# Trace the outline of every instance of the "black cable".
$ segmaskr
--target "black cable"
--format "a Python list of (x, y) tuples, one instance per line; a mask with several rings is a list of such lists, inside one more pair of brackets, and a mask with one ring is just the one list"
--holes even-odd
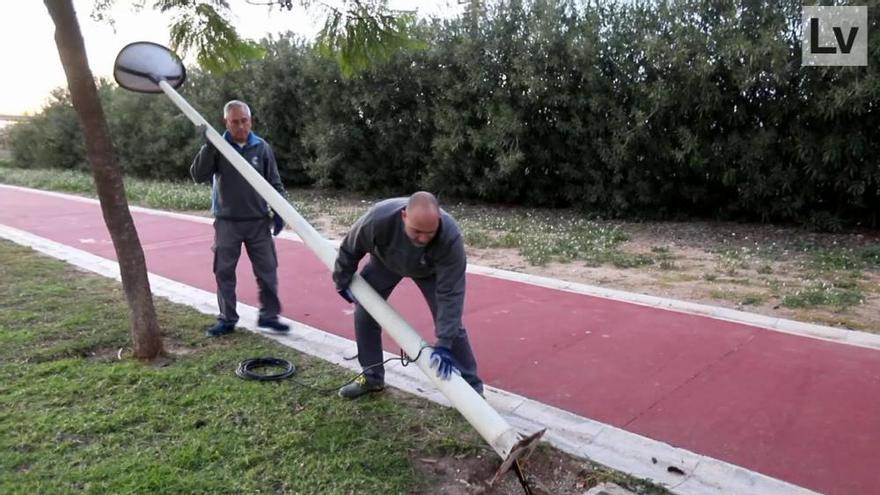
[[(240, 362), (236, 371), (236, 375), (243, 379), (261, 381), (275, 381), (285, 379), (294, 375), (296, 368), (292, 362), (283, 359), (271, 357), (245, 359)], [(411, 363), (418, 360), (424, 350), (433, 348), (433, 346), (424, 345), (419, 350), (415, 358), (409, 358), (400, 348), (400, 356), (389, 358), (366, 367), (351, 379), (334, 388), (327, 389), (319, 388), (307, 383), (294, 379), (293, 381), (297, 383), (320, 393), (328, 393), (335, 392), (341, 388), (355, 381), (369, 370), (376, 367), (384, 365), (392, 361), (400, 361), (402, 366), (406, 367)], [(284, 372), (273, 374), (253, 373), (254, 368), (273, 367), (285, 367)], [(348, 361), (357, 358), (357, 354), (350, 357), (343, 357)]]
[[(250, 358), (240, 362), (236, 371), (236, 375), (243, 379), (249, 380), (266, 381), (275, 381), (285, 379), (290, 377), (295, 373), (296, 367), (292, 362), (283, 359), (271, 357)], [(283, 372), (272, 374), (253, 373), (253, 369), (264, 368), (267, 367), (281, 367), (285, 368)]]
[[(424, 349), (434, 348), (432, 346), (425, 345), (420, 348), (415, 358), (410, 358), (405, 355), (404, 351), (400, 348), (400, 356), (386, 359), (378, 363), (373, 364), (366, 367), (351, 379), (334, 388), (326, 389), (319, 388), (307, 383), (293, 379), (297, 383), (320, 393), (330, 393), (338, 391), (341, 388), (355, 381), (369, 370), (376, 367), (384, 365), (392, 361), (397, 361), (399, 360), (404, 367), (408, 366), (411, 362), (417, 361), (421, 355)], [(357, 354), (351, 357), (346, 357), (343, 359), (350, 360), (357, 358)]]

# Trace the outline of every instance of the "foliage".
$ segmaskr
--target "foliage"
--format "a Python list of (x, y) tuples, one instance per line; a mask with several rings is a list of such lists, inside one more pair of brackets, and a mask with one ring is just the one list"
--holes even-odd
[(171, 49), (184, 53), (194, 49), (199, 66), (206, 70), (220, 73), (241, 68), (242, 60), (254, 59), (263, 56), (264, 50), (253, 42), (242, 39), (223, 13), (229, 8), (225, 0), (215, 0), (207, 2), (196, 2), (176, 0), (158, 0), (153, 7), (164, 13), (178, 11), (170, 28)]
[(181, 180), (189, 178), (189, 166), (201, 142), (188, 119), (175, 108), (170, 100), (149, 95), (112, 89), (107, 82), (99, 87), (103, 105), (116, 152), (125, 175), (144, 178)]
[(29, 121), (15, 124), (9, 130), (10, 147), (14, 163), (35, 167), (56, 167), (66, 169), (87, 169), (85, 158), (85, 149), (81, 131), (67, 90), (57, 89), (51, 93), (49, 101), (42, 111)]
[(338, 62), (343, 75), (350, 77), (371, 67), (387, 62), (397, 51), (402, 49), (413, 50), (425, 48), (425, 42), (412, 36), (416, 17), (410, 14), (386, 12), (384, 2), (378, 3), (354, 1), (344, 9), (332, 9), (326, 19), (324, 26), (318, 36), (317, 48), (319, 53)]
[[(345, 75), (350, 76), (374, 64), (383, 62), (400, 49), (415, 49), (423, 46), (422, 42), (412, 36), (413, 16), (405, 12), (390, 11), (385, 0), (342, 0), (340, 7), (310, 0), (297, 0), (298, 4), (309, 10), (321, 10), (326, 22), (318, 37), (319, 53), (338, 62)], [(170, 47), (183, 55), (194, 51), (199, 67), (216, 75), (239, 69), (248, 61), (259, 59), (265, 55), (266, 47), (241, 37), (230, 19), (230, 6), (228, 0), (153, 0), (149, 3), (154, 9), (171, 16), (170, 29)], [(96, 0), (90, 15), (96, 20), (113, 23), (111, 11), (117, 0)], [(285, 15), (283, 9), (292, 10), (294, 0), (266, 0), (251, 5), (256, 6), (280, 7), (278, 15)], [(140, 0), (131, 5), (136, 10), (143, 9), (148, 4), (147, 0)]]

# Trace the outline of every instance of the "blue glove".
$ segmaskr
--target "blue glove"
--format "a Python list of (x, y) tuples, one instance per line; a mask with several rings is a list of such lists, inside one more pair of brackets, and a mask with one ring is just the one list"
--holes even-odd
[(448, 380), (453, 373), (461, 375), (460, 374), (450, 350), (444, 347), (436, 347), (435, 346), (430, 358), (430, 367), (432, 368), (437, 367), (437, 377), (443, 380)]
[(350, 304), (356, 304), (356, 300), (350, 289), (346, 287), (342, 289), (337, 289), (337, 293)]
[(283, 230), (284, 226), (284, 221), (276, 211), (273, 216), (273, 235), (276, 236)]

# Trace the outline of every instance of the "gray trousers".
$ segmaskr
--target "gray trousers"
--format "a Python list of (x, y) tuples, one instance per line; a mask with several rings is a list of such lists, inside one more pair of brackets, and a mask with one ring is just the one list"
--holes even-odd
[(214, 253), (213, 269), (217, 285), (217, 295), (220, 319), (234, 323), (240, 320), (236, 308), (236, 267), (241, 254), (241, 244), (245, 246), (258, 284), (261, 318), (276, 318), (281, 309), (278, 297), (277, 257), (274, 242), (270, 234), (271, 220), (267, 218), (259, 220), (233, 221), (222, 219), (215, 219), (214, 223), (215, 235), (212, 249)]
[[(382, 362), (383, 358), (381, 329), (379, 325), (359, 303), (355, 311), (355, 329), (359, 363), (364, 368)], [(476, 361), (467, 336), (466, 330), (462, 327), (458, 329), (458, 333), (453, 342), (450, 350), (465, 381), (471, 385), (477, 392), (483, 393), (483, 381), (478, 377)], [(379, 261), (372, 258), (362, 271), (361, 276), (386, 300), (402, 278), (389, 270)], [(413, 279), (425, 298), (435, 320), (437, 312), (435, 288), (435, 276), (425, 278)], [(367, 382), (379, 384), (384, 383), (384, 366), (376, 366), (364, 372)], [(423, 351), (430, 353), (430, 348)]]

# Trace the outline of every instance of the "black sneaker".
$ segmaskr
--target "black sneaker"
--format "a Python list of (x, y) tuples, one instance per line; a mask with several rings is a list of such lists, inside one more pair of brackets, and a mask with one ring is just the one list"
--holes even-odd
[(280, 321), (277, 317), (273, 318), (264, 318), (262, 317), (258, 319), (258, 326), (271, 329), (278, 332), (289, 332), (290, 326)]
[(207, 329), (206, 335), (210, 337), (216, 337), (220, 336), (234, 332), (235, 323), (230, 322), (223, 320), (218, 320), (216, 324)]
[(354, 399), (367, 394), (378, 392), (384, 390), (384, 384), (372, 384), (368, 383), (366, 377), (360, 374), (353, 382), (346, 385), (339, 389), (338, 394), (341, 398)]

